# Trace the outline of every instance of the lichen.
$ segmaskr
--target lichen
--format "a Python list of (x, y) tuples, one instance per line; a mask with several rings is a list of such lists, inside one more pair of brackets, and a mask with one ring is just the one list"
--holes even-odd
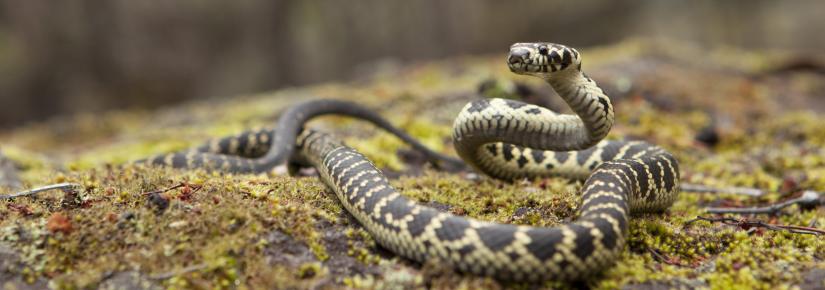
[[(439, 263), (415, 264), (379, 248), (374, 239), (351, 218), (317, 178), (207, 172), (124, 165), (127, 161), (184, 148), (210, 138), (235, 134), (246, 128), (270, 126), (275, 114), (291, 103), (317, 96), (336, 96), (373, 107), (436, 152), (455, 155), (449, 140), (452, 118), (486, 80), (502, 80), (488, 95), (513, 98), (509, 88), (515, 81), (528, 86), (544, 85), (539, 81), (511, 75), (497, 57), (477, 57), (414, 65), (404, 70), (377, 75), (359, 85), (327, 84), (269, 92), (228, 101), (185, 104), (153, 112), (115, 112), (79, 116), (0, 133), (1, 151), (17, 163), (26, 186), (63, 182), (78, 182), (83, 188), (75, 194), (52, 192), (0, 202), (0, 244), (17, 252), (21, 265), (13, 274), (29, 282), (48, 280), (51, 287), (63, 289), (94, 288), (117, 273), (138, 273), (141, 279), (172, 289), (207, 288), (301, 288), (320, 287), (383, 288), (528, 289), (534, 286), (457, 274)], [(667, 213), (633, 216), (625, 249), (614, 266), (579, 285), (548, 281), (539, 287), (576, 289), (584, 284), (600, 290), (649, 283), (717, 289), (754, 288), (792, 288), (813, 268), (824, 268), (825, 244), (823, 237), (762, 229), (750, 229), (701, 221), (686, 223), (703, 212), (706, 206), (756, 206), (784, 200), (799, 188), (825, 192), (825, 122), (815, 113), (774, 109), (776, 90), (766, 84), (700, 66), (684, 68), (676, 61), (645, 64), (640, 75), (610, 77), (611, 64), (631, 65), (651, 54), (661, 59), (683, 59), (692, 51), (680, 49), (671, 56), (659, 46), (636, 41), (582, 52), (595, 79), (604, 84), (633, 83), (626, 93), (614, 95), (617, 121), (609, 139), (642, 139), (670, 150), (681, 161), (682, 181), (717, 186), (751, 186), (770, 192), (758, 198), (731, 194), (683, 193)], [(581, 182), (555, 178), (507, 182), (434, 171), (431, 166), (405, 159), (406, 145), (390, 135), (352, 118), (324, 117), (309, 126), (333, 132), (389, 172), (415, 174), (390, 180), (409, 199), (458, 215), (502, 223), (553, 226), (575, 219)], [(802, 209), (793, 205), (776, 216), (750, 217), (778, 224), (825, 226), (825, 208)], [(729, 70), (760, 69), (772, 61), (754, 59), (756, 54), (747, 54), (747, 60), (718, 62)], [(720, 135), (719, 144), (702, 144), (693, 137), (709, 125)], [(712, 74), (713, 86), (696, 86)]]

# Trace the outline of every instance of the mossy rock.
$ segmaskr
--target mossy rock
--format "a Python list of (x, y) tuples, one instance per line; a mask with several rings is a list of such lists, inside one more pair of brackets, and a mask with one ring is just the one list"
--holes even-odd
[[(289, 89), (217, 102), (183, 104), (152, 112), (121, 111), (67, 118), (0, 133), (1, 149), (17, 166), (24, 187), (64, 182), (77, 182), (84, 187), (75, 195), (53, 192), (0, 202), (0, 254), (15, 259), (14, 267), (5, 266), (0, 275), (15, 284), (69, 289), (103, 287), (170, 288), (436, 288), (491, 289), (505, 287), (532, 289), (533, 285), (503, 284), (493, 279), (456, 274), (436, 263), (417, 265), (382, 249), (342, 208), (334, 196), (314, 177), (241, 175), (121, 165), (130, 160), (192, 146), (207, 139), (269, 124), (288, 104), (316, 96), (332, 96), (368, 104), (435, 150), (454, 155), (449, 138), (452, 118), (490, 78), (505, 86), (485, 89), (499, 97), (519, 97), (512, 83), (535, 88), (536, 95), (549, 92), (538, 81), (509, 74), (499, 56), (455, 59), (407, 66), (401, 70), (368, 77), (357, 84), (328, 84)], [(737, 54), (710, 54), (642, 41), (633, 41), (582, 51), (589, 74), (606, 87), (616, 106), (618, 121), (610, 139), (642, 139), (664, 146), (681, 160), (683, 181), (718, 186), (750, 186), (772, 192), (759, 198), (726, 194), (684, 193), (667, 213), (633, 217), (626, 249), (615, 266), (585, 282), (570, 284), (546, 282), (538, 288), (663, 288), (766, 289), (825, 284), (807, 281), (822, 277), (825, 242), (823, 237), (768, 230), (752, 230), (704, 222), (685, 225), (710, 205), (748, 206), (775, 202), (798, 188), (825, 192), (825, 127), (821, 113), (797, 110), (774, 99), (784, 89), (773, 85), (823, 79), (805, 72), (772, 74), (769, 66), (782, 61), (781, 56), (748, 52), (746, 60), (734, 61)], [(557, 178), (510, 183), (438, 171), (404, 156), (410, 149), (394, 138), (363, 123), (342, 117), (323, 117), (309, 125), (336, 134), (395, 177), (391, 182), (411, 199), (453, 213), (497, 222), (551, 226), (575, 219), (580, 183)], [(774, 224), (825, 226), (825, 208), (801, 209), (793, 205), (776, 217), (757, 216)], [(695, 140), (695, 135), (709, 127), (716, 132), (719, 143), (708, 145)], [(805, 86), (793, 89), (797, 101), (817, 101)], [(719, 57), (726, 61), (685, 65), (685, 60)], [(174, 190), (155, 192), (178, 185)]]

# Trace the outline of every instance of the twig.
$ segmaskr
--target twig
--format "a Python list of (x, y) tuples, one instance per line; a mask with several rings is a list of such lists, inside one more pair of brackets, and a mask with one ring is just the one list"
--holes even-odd
[(36, 188), (32, 189), (11, 194), (0, 195), (0, 200), (6, 199), (10, 199), (22, 196), (26, 196), (35, 194), (46, 191), (58, 189), (65, 191), (72, 189), (78, 188), (82, 187), (78, 184), (72, 183), (58, 183), (60, 184), (55, 184)]
[(737, 226), (746, 230), (753, 227), (758, 227), (773, 230), (784, 230), (792, 233), (807, 234), (820, 235), (825, 234), (825, 230), (809, 227), (786, 225), (779, 225), (766, 223), (762, 221), (750, 221), (746, 219), (738, 219), (727, 217), (712, 218), (697, 216), (696, 218), (685, 222), (685, 226), (689, 225), (697, 221), (720, 222), (727, 225)]
[(195, 264), (181, 269), (177, 271), (172, 271), (158, 274), (150, 275), (149, 278), (155, 280), (163, 280), (171, 278), (175, 276), (205, 269), (208, 266), (205, 264)]
[(660, 262), (670, 265), (682, 267), (689, 267), (689, 266), (681, 264), (682, 263), (675, 262), (658, 252), (658, 250), (652, 248), (648, 248), (648, 252), (650, 252), (653, 257)]
[(784, 208), (798, 203), (801, 206), (815, 206), (821, 203), (819, 199), (820, 195), (818, 192), (812, 191), (804, 191), (800, 197), (795, 198), (768, 206), (764, 207), (731, 208), (706, 208), (707, 213), (720, 214), (726, 213), (745, 214), (775, 214)]
[(148, 195), (164, 193), (178, 188), (182, 187), (186, 185), (185, 183), (179, 183), (177, 185), (162, 189), (142, 193), (145, 195)]
[(696, 192), (719, 193), (727, 193), (734, 194), (747, 195), (757, 197), (766, 194), (766, 191), (759, 189), (755, 188), (741, 187), (729, 187), (717, 188), (699, 184), (682, 183), (680, 186), (681, 190), (687, 192)]

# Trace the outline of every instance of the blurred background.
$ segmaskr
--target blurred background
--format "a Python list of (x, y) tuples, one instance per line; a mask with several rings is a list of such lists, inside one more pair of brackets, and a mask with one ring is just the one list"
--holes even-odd
[(543, 40), (584, 47), (613, 43), (631, 37), (674, 39), (704, 47), (730, 46), (751, 49), (786, 50), (801, 54), (821, 52), (825, 46), (825, 1), (619, 1), (609, 0), (565, 1), (425, 0), (421, 1), (249, 0), (228, 1), (212, 0), (88, 0), (68, 1), (0, 0), (0, 128), (7, 128), (60, 115), (116, 109), (152, 108), (193, 99), (222, 98), (317, 82), (352, 80), (379, 64), (408, 62), (476, 54), (504, 53), (512, 42)]

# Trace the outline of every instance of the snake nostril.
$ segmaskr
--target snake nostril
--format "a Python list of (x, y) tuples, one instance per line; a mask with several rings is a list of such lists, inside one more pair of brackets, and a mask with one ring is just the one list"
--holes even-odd
[(508, 59), (509, 64), (513, 64), (521, 62), (529, 56), (529, 51), (525, 49), (521, 48), (511, 49)]

